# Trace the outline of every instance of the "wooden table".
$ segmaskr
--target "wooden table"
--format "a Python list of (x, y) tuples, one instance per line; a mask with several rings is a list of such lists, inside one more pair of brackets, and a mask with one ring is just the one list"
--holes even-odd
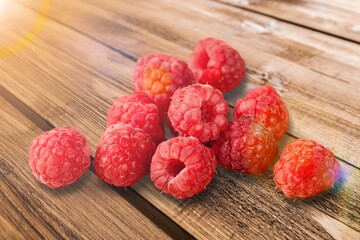
[[(76, 0), (0, 0), (0, 119), (1, 123), (0, 158), (1, 181), (0, 186), (0, 239), (101, 239), (192, 239), (360, 239), (360, 1), (352, 0), (267, 1), (263, 0), (194, 0), (190, 1), (162, 0)], [(92, 168), (74, 185), (58, 189), (49, 189), (36, 181), (27, 164), (27, 153), (31, 141), (42, 132), (55, 127), (72, 126), (85, 134), (94, 153), (100, 134), (104, 132), (107, 109), (116, 98), (129, 94), (133, 91), (132, 74), (137, 58), (155, 52), (172, 54), (186, 60), (197, 40), (210, 36), (223, 39), (239, 51), (247, 62), (247, 75), (242, 84), (226, 96), (231, 106), (250, 89), (269, 83), (279, 91), (290, 113), (290, 127), (285, 137), (280, 143), (280, 148), (297, 138), (310, 138), (332, 149), (341, 164), (342, 176), (333, 189), (316, 197), (305, 200), (286, 199), (281, 192), (275, 190), (271, 170), (260, 176), (247, 176), (218, 168), (216, 177), (204, 193), (186, 200), (176, 200), (158, 191), (147, 177), (131, 188), (114, 188), (100, 181)]]

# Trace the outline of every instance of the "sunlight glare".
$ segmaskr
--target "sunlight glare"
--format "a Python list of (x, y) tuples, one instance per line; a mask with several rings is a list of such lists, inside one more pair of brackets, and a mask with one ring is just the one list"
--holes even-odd
[(1, 13), (3, 9), (4, 9), (8, 2), (8, 0), (0, 0), (0, 11)]
[(9, 5), (11, 4), (9, 4), (11, 0), (0, 0), (0, 19), (7, 15), (7, 13), (9, 10)]

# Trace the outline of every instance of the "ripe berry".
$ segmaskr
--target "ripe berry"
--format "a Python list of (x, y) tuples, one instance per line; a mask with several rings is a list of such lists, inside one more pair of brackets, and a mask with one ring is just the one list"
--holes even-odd
[(230, 123), (227, 129), (223, 131), (213, 145), (212, 148), (217, 158), (218, 163), (222, 166), (230, 170), (244, 172), (250, 174), (259, 174), (267, 170), (268, 168), (274, 160), (278, 152), (276, 142), (271, 132), (267, 129), (256, 119), (252, 116), (248, 115), (242, 115), (238, 120)]
[(156, 187), (166, 193), (180, 199), (190, 197), (203, 191), (213, 178), (215, 174), (216, 162), (215, 157), (211, 149), (206, 147), (195, 138), (191, 137), (175, 137), (161, 143), (158, 147), (152, 159), (150, 176)]
[(273, 87), (268, 85), (249, 91), (244, 98), (238, 99), (234, 108), (234, 118), (237, 119), (244, 114), (248, 114), (253, 116), (265, 125), (272, 132), (274, 136), (277, 141), (281, 140), (286, 131), (288, 127), (289, 121), (289, 115), (287, 109), (285, 105), (276, 91)]
[(134, 127), (130, 124), (118, 123), (110, 126), (100, 138), (100, 142), (97, 147), (94, 163), (95, 169), (97, 174), (100, 179), (110, 184), (117, 186), (131, 186), (139, 180), (149, 172), (151, 158), (155, 150), (155, 145), (149, 135), (145, 133), (139, 128)]
[(192, 71), (196, 82), (204, 84), (209, 84), (223, 92), (226, 92), (231, 90), (240, 84), (245, 74), (246, 69), (244, 60), (243, 60), (238, 52), (224, 42), (220, 40), (212, 38), (207, 38), (197, 42), (193, 52), (191, 53), (189, 61), (189, 67)]
[(44, 132), (32, 142), (29, 153), (29, 164), (35, 177), (42, 183), (52, 188), (56, 188), (68, 185), (78, 180), (89, 167), (90, 165), (90, 150), (87, 144), (86, 138), (81, 133), (74, 129), (69, 127), (65, 127), (63, 128), (55, 128), (49, 131)]
[(185, 62), (175, 57), (163, 54), (151, 54), (139, 59), (135, 68), (134, 75), (134, 83), (136, 91), (143, 91), (153, 98), (158, 106), (161, 113), (165, 113), (167, 111), (170, 99), (176, 89), (193, 83), (194, 81), (192, 73)]
[(228, 108), (229, 108), (227, 103), (224, 99), (223, 94), (218, 90), (209, 85), (193, 84), (193, 85), (177, 90), (174, 94), (169, 107), (168, 116), (174, 129), (182, 136), (192, 136), (197, 138), (202, 142), (206, 142), (217, 139), (221, 131), (227, 128), (228, 122), (227, 118)]
[(107, 119), (107, 127), (113, 124), (119, 123), (121, 122), (130, 124), (135, 127), (141, 128), (144, 132), (150, 135), (155, 143), (159, 143), (164, 140), (164, 133), (160, 125), (160, 122), (158, 108), (154, 101), (144, 92), (134, 92), (132, 95), (123, 97), (116, 100), (110, 108), (108, 112)]
[(331, 188), (338, 178), (340, 174), (340, 164), (334, 157), (332, 151), (311, 140), (299, 139), (286, 146), (280, 158), (274, 166), (274, 180), (277, 187), (281, 189), (286, 196), (292, 198), (305, 198), (316, 195)]

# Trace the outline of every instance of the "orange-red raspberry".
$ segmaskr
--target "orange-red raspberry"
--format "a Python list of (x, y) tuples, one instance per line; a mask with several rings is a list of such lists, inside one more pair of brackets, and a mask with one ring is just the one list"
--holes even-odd
[(132, 95), (123, 97), (116, 100), (113, 105), (109, 109), (107, 117), (107, 127), (113, 124), (119, 123), (121, 122), (130, 124), (135, 127), (141, 128), (144, 132), (150, 135), (155, 143), (157, 144), (164, 140), (164, 133), (162, 128), (160, 124), (159, 113), (158, 108), (154, 101), (144, 92), (134, 92)]
[(94, 163), (95, 169), (97, 174), (100, 179), (110, 184), (117, 186), (130, 186), (134, 184), (149, 172), (150, 166), (151, 158), (155, 150), (155, 145), (149, 135), (143, 132), (140, 128), (134, 127), (130, 124), (118, 123), (110, 126), (100, 138), (100, 142), (97, 147)]
[(197, 42), (193, 52), (190, 54), (189, 67), (192, 70), (196, 83), (209, 84), (223, 92), (227, 92), (239, 85), (244, 77), (246, 69), (244, 60), (243, 60), (238, 52), (224, 42), (220, 40), (212, 38), (207, 38)]
[(190, 197), (204, 191), (206, 187), (211, 181), (215, 175), (216, 161), (215, 157), (211, 149), (207, 148), (194, 137), (175, 137), (161, 143), (158, 147), (152, 159), (150, 176), (156, 187), (166, 193), (180, 199)]
[(161, 113), (167, 112), (170, 99), (174, 92), (179, 88), (194, 83), (194, 79), (192, 73), (188, 67), (187, 63), (175, 57), (163, 54), (151, 54), (139, 59), (135, 68), (134, 75), (134, 83), (136, 91), (143, 91), (153, 98), (158, 106)]
[(182, 136), (192, 136), (197, 138), (202, 142), (206, 142), (217, 139), (222, 130), (226, 129), (228, 122), (227, 118), (228, 108), (228, 103), (224, 100), (223, 93), (209, 85), (193, 84), (193, 85), (177, 90), (174, 94), (169, 107), (168, 116), (174, 129)]
[(230, 123), (227, 129), (222, 132), (219, 137), (211, 147), (216, 155), (218, 163), (222, 166), (230, 170), (244, 172), (250, 174), (260, 174), (267, 170), (276, 157), (278, 150), (275, 139), (273, 137), (272, 133), (261, 123), (251, 115), (243, 115), (237, 120)]
[(281, 98), (274, 88), (268, 85), (269, 86), (263, 86), (253, 90), (249, 91), (244, 98), (238, 99), (234, 108), (234, 118), (237, 119), (243, 115), (246, 114), (252, 115), (265, 125), (272, 132), (274, 136), (277, 141), (281, 140), (287, 129), (289, 124), (289, 115), (286, 107)]
[(314, 196), (332, 187), (340, 175), (340, 163), (335, 159), (332, 151), (319, 144), (312, 140), (298, 139), (285, 147), (281, 156), (274, 166), (274, 180), (277, 187), (281, 189), (286, 196), (292, 198), (305, 198)]
[(78, 180), (89, 167), (90, 165), (90, 150), (87, 144), (86, 138), (78, 131), (70, 127), (66, 127), (62, 128), (55, 128), (49, 131), (44, 132), (32, 142), (29, 153), (29, 164), (35, 177), (42, 183), (52, 188), (56, 188), (68, 185)]

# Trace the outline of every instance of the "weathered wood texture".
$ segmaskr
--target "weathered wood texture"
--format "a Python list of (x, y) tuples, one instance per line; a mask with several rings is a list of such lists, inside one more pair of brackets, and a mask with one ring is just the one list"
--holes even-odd
[(360, 43), (360, 1), (354, 0), (214, 0), (232, 5), (234, 6), (273, 17), (277, 19), (305, 27), (341, 38)]
[(87, 171), (81, 179), (70, 187), (58, 189), (49, 189), (36, 181), (28, 165), (28, 148), (32, 140), (39, 135), (42, 131), (2, 98), (0, 96), (0, 121), (2, 125), (0, 135), (1, 139), (0, 144), (1, 149), (0, 162), (1, 177), (0, 192), (1, 205), (0, 234), (0, 239), (57, 239), (62, 238), (75, 239), (84, 238), (127, 239), (150, 238), (155, 239), (170, 238), (133, 206), (116, 193), (112, 188), (99, 180), (93, 172)]
[[(224, 39), (241, 52), (248, 64), (247, 78), (239, 88), (226, 96), (231, 105), (249, 89), (268, 82), (276, 86), (282, 95), (291, 113), (291, 127), (288, 134), (280, 144), (281, 148), (296, 137), (306, 137), (314, 139), (333, 148), (337, 156), (343, 159), (341, 164), (343, 175), (337, 186), (324, 194), (308, 200), (288, 200), (280, 193), (275, 191), (270, 171), (260, 176), (249, 176), (233, 173), (219, 168), (216, 177), (205, 193), (187, 200), (179, 201), (160, 193), (147, 178), (133, 187), (137, 192), (181, 226), (196, 237), (205, 239), (242, 238), (266, 239), (270, 236), (279, 239), (304, 239), (315, 238), (358, 239), (360, 228), (359, 152), (356, 146), (359, 141), (359, 77), (359, 46), (351, 43), (284, 23), (277, 22), (277, 28), (265, 33), (260, 31), (258, 26), (272, 19), (214, 2), (198, 1), (176, 1), (177, 7), (170, 1), (111, 1), (85, 0), (81, 1), (53, 1), (52, 11), (39, 38), (26, 50), (15, 56), (0, 61), (0, 84), (51, 124), (55, 126), (71, 125), (85, 134), (94, 153), (99, 136), (105, 130), (105, 118), (107, 109), (114, 99), (130, 93), (133, 89), (131, 81), (136, 59), (151, 52), (166, 52), (186, 59), (196, 40), (210, 35)], [(35, 18), (40, 1), (18, 1), (34, 11), (18, 6), (15, 20), (0, 27), (0, 45), (17, 40), (25, 29), (17, 23), (28, 22)], [(335, 47), (327, 51), (329, 43)], [(35, 180), (29, 177), (29, 181), (35, 185)], [(301, 38), (294, 37), (300, 31)], [(30, 140), (39, 132), (34, 132)]]
[[(127, 94), (132, 91), (131, 78), (135, 58), (153, 51), (175, 52), (183, 58), (189, 51), (189, 47), (195, 40), (190, 41), (185, 38), (171, 41), (145, 31), (141, 26), (142, 22), (136, 24), (124, 22), (111, 25), (112, 21), (106, 21), (97, 16), (97, 21), (104, 24), (97, 30), (80, 28), (75, 30), (49, 19), (42, 35), (25, 51), (0, 63), (0, 82), (4, 87), (52, 124), (56, 126), (72, 125), (87, 135), (93, 151), (101, 133), (105, 128), (105, 113), (114, 98)], [(275, 238), (287, 237), (292, 238), (304, 237), (325, 238), (344, 236), (355, 238), (358, 234), (359, 218), (358, 200), (359, 192), (358, 170), (342, 162), (344, 176), (338, 186), (326, 194), (307, 201), (287, 201), (281, 194), (274, 191), (270, 173), (260, 176), (250, 177), (232, 173), (219, 168), (218, 175), (205, 193), (195, 198), (184, 201), (177, 201), (158, 192), (147, 179), (134, 186), (135, 190), (195, 236), (200, 238), (243, 237), (266, 238), (269, 234)], [(242, 89), (227, 96), (228, 100), (243, 96), (246, 90), (261, 82), (255, 74), (253, 82), (250, 77), (243, 85)], [(102, 12), (99, 7), (93, 9), (84, 3), (76, 10), (77, 14), (83, 17), (92, 15), (83, 11), (89, 11), (93, 13)], [(35, 13), (19, 7), (18, 22), (27, 21), (35, 17)], [(100, 42), (108, 39), (96, 39), (106, 32), (114, 34), (106, 44)], [(67, 12), (65, 4), (55, 8), (62, 11), (66, 19), (74, 13)], [(5, 41), (15, 41), (20, 34), (9, 32)], [(281, 144), (282, 146), (294, 138), (287, 136)], [(73, 25), (86, 22), (75, 18)], [(37, 81), (27, 81), (29, 75)], [(126, 12), (133, 13), (129, 4)], [(124, 41), (118, 41), (116, 37), (124, 37)], [(81, 32), (86, 32), (97, 35), (90, 36)], [(75, 3), (70, 9), (77, 8)], [(186, 44), (178, 45), (183, 40)], [(92, 25), (91, 20), (86, 26)], [(125, 28), (126, 32), (120, 32)]]

